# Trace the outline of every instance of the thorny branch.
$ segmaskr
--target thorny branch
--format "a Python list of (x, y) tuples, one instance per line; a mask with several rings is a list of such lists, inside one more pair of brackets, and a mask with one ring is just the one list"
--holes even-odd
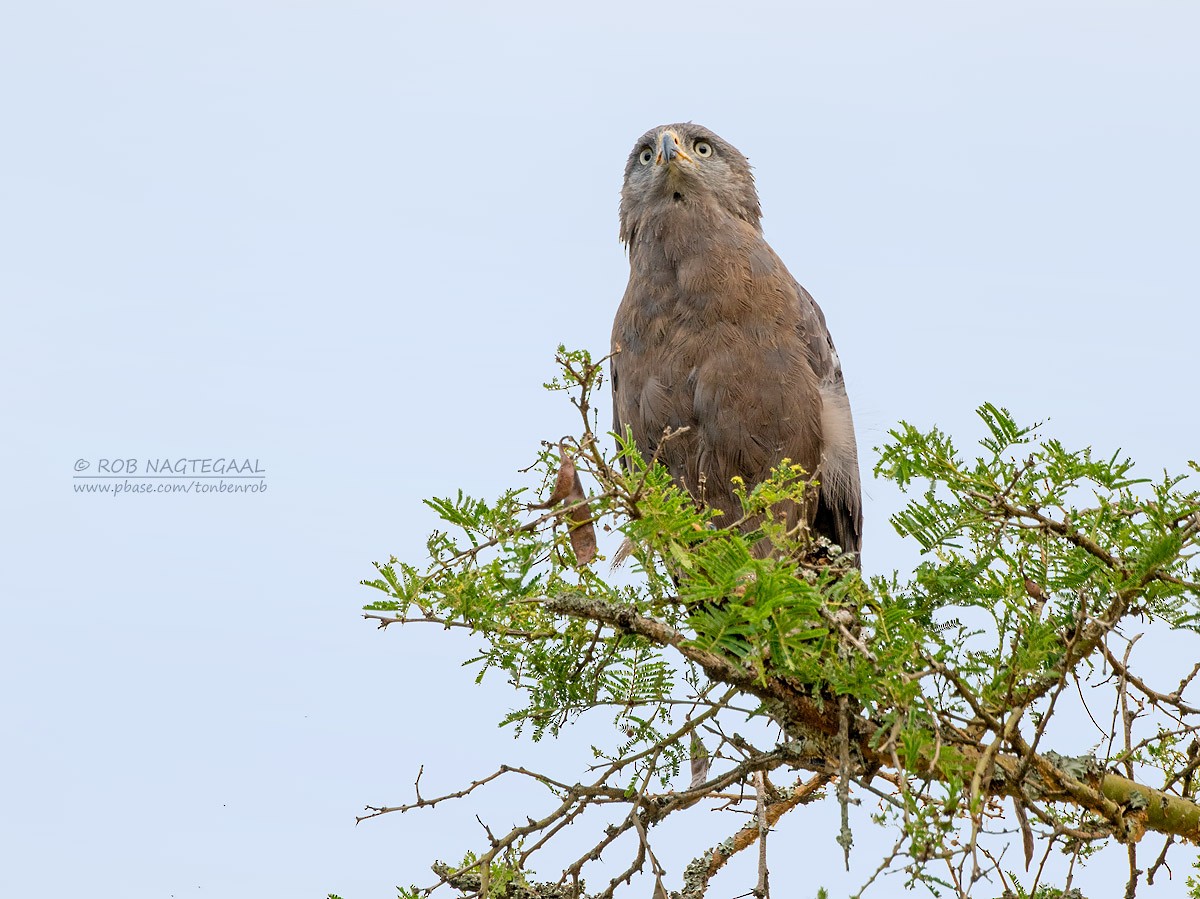
[[(692, 709), (685, 724), (608, 757), (581, 783), (506, 765), (454, 792), (425, 799), (417, 775), (414, 802), (396, 806), (369, 806), (359, 821), (465, 799), (507, 774), (535, 781), (554, 797), (551, 809), (505, 830), (483, 824), (489, 848), (458, 866), (435, 865), (439, 881), (411, 895), (425, 895), (445, 884), (466, 894), (511, 899), (609, 899), (642, 872), (654, 880), (654, 899), (702, 899), (730, 858), (753, 844), (759, 847), (758, 877), (749, 895), (768, 897), (767, 835), (784, 815), (834, 784), (844, 818), (838, 838), (848, 857), (852, 837), (846, 812), (853, 788), (896, 817), (902, 836), (861, 889), (893, 870), (915, 884), (935, 862), (960, 898), (993, 874), (1014, 895), (1003, 857), (982, 842), (1007, 826), (1001, 799), (1011, 800), (1028, 872), (1040, 838), (1044, 848), (1029, 895), (1042, 881), (1052, 846), (1064, 846), (1070, 860), (1065, 889), (1090, 846), (1112, 839), (1125, 845), (1130, 866), (1126, 896), (1165, 867), (1167, 850), (1180, 841), (1200, 842), (1200, 814), (1193, 783), (1200, 768), (1200, 709), (1183, 698), (1200, 671), (1200, 662), (1171, 691), (1158, 690), (1130, 668), (1134, 636), (1119, 657), (1108, 644), (1135, 615), (1145, 614), (1148, 588), (1200, 594), (1200, 586), (1179, 563), (1200, 532), (1196, 502), (1167, 520), (1178, 545), (1175, 555), (1135, 565), (1100, 527), (1081, 528), (1065, 507), (1048, 510), (1021, 500), (1018, 485), (1037, 470), (1032, 456), (1009, 470), (1008, 480), (960, 491), (995, 545), (1041, 547), (1041, 556), (1007, 548), (994, 556), (1020, 573), (1020, 598), (994, 617), (1002, 652), (1018, 652), (1026, 640), (1041, 639), (1039, 663), (1025, 671), (997, 664), (993, 681), (981, 676), (978, 660), (936, 629), (911, 647), (910, 661), (864, 703), (855, 688), (788, 668), (789, 651), (729, 652), (720, 640), (698, 641), (683, 590), (645, 602), (587, 589), (590, 573), (580, 570), (578, 586), (525, 594), (511, 604), (537, 613), (498, 619), (418, 600), (419, 616), (395, 605), (365, 614), (381, 628), (403, 623), (429, 623), (529, 645), (559, 641), (570, 623), (585, 623), (573, 677), (603, 668), (632, 647), (652, 649), (681, 665), (690, 695), (593, 699), (590, 706), (652, 707), (640, 720), (648, 724), (674, 705)], [(568, 354), (563, 365), (584, 429), (568, 461), (568, 441), (557, 442), (561, 483), (576, 463), (602, 487), (588, 498), (576, 487), (566, 504), (516, 528), (522, 535), (542, 534), (562, 520), (598, 522), (606, 515), (641, 520), (658, 489), (649, 467), (609, 463), (597, 438), (591, 395), (606, 362)], [(1082, 692), (1085, 663), (1112, 670), (1112, 739), (1105, 757), (1070, 757), (1045, 749), (1050, 722), (1072, 683)], [(855, 671), (874, 671), (896, 656), (884, 604), (852, 610), (833, 600), (817, 603), (812, 618), (838, 647), (828, 663), (851, 685)], [(653, 851), (654, 829), (668, 818), (702, 804), (752, 818), (723, 842), (700, 853), (682, 874), (681, 892), (668, 893), (671, 875)], [(606, 823), (591, 847), (565, 866), (559, 880), (532, 884), (523, 876), (531, 857), (567, 828), (598, 817)], [(1108, 581), (1081, 581), (1071, 596), (1051, 583), (1047, 549), (1055, 540), (1081, 551)], [(412, 594), (423, 597), (441, 581), (506, 545), (509, 535), (500, 533), (438, 558)], [(654, 788), (682, 747), (716, 733), (720, 740), (686, 789)], [(704, 571), (686, 556), (686, 540), (665, 549), (634, 548), (650, 577), (657, 563), (677, 585)], [(761, 750), (721, 726), (731, 716), (774, 724), (780, 731), (775, 747)], [(582, 875), (621, 842), (632, 853), (599, 893), (586, 893)], [(1148, 872), (1137, 869), (1136, 845), (1149, 830), (1167, 837)], [(814, 776), (778, 791), (767, 776), (780, 769), (808, 771)], [(1163, 775), (1161, 790), (1137, 781), (1152, 760)], [(1149, 734), (1141, 725), (1154, 710), (1174, 724)], [(1129, 523), (1150, 507), (1114, 505), (1114, 516)], [(839, 577), (828, 578), (799, 564), (797, 575), (830, 588)], [(740, 602), (753, 575), (712, 606)], [(929, 824), (934, 806), (942, 806), (942, 824)], [(692, 530), (705, 536), (708, 525), (692, 521)], [(716, 684), (726, 689), (718, 700), (709, 697)]]

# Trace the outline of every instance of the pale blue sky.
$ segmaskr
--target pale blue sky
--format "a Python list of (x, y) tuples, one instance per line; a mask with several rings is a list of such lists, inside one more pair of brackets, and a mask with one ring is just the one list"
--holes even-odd
[[(736, 144), (755, 164), (769, 240), (824, 308), (843, 360), (868, 470), (888, 428), (901, 418), (945, 428), (966, 443), (979, 433), (971, 409), (990, 399), (1068, 441), (1128, 450), (1152, 474), (1200, 453), (1196, 392), (1200, 11), (1185, 2), (662, 4), (623, 5), (244, 2), (25, 3), (0, 13), (0, 396), (5, 624), (0, 637), (5, 782), (0, 795), (0, 894), (54, 897), (392, 897), (394, 883), (429, 882), (428, 862), (478, 843), (475, 811), (497, 823), (539, 808), (540, 796), (497, 789), (480, 805), (352, 825), (363, 804), (404, 802), (422, 762), (426, 792), (458, 786), (500, 761), (542, 763), (575, 777), (587, 761), (585, 733), (542, 747), (514, 741), (493, 726), (512, 702), (499, 682), (476, 688), (459, 664), (473, 643), (428, 630), (377, 632), (357, 617), (373, 558), (419, 558), (432, 518), (419, 499), (438, 492), (499, 493), (544, 440), (569, 429), (572, 411), (540, 389), (558, 342), (603, 351), (627, 272), (615, 221), (622, 166), (634, 139), (656, 123), (695, 119)], [(249, 456), (269, 469), (263, 496), (79, 496), (71, 491), (76, 459)], [(801, 898), (823, 883), (842, 896), (874, 870), (880, 841), (860, 824), (855, 872), (843, 876), (827, 813), (781, 830), (775, 886)], [(897, 496), (868, 483), (866, 555), (875, 572), (908, 565), (913, 557), (886, 525)], [(729, 824), (704, 819), (670, 851), (680, 860), (724, 837)], [(1183, 855), (1173, 884), (1153, 895), (1180, 895)], [(731, 875), (720, 896), (751, 886)]]

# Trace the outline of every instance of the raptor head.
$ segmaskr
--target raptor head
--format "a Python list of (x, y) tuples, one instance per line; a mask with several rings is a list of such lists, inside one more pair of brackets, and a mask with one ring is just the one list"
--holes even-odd
[(762, 214), (749, 162), (737, 149), (705, 127), (690, 122), (655, 127), (638, 139), (627, 161), (620, 205), (621, 239), (628, 244), (643, 222), (684, 208), (739, 217), (757, 227)]

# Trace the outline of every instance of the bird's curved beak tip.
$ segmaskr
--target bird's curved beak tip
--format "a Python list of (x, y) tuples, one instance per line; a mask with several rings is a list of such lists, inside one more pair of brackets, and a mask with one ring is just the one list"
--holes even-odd
[(670, 130), (664, 130), (659, 137), (659, 143), (655, 161), (657, 165), (669, 164), (677, 160), (690, 162), (691, 158), (685, 153), (677, 134)]

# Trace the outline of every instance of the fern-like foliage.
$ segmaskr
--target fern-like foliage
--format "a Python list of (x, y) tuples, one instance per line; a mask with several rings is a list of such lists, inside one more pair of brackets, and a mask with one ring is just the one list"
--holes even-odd
[[(785, 459), (764, 484), (737, 486), (745, 515), (733, 522), (694, 502), (653, 459), (644, 460), (626, 440), (598, 434), (592, 397), (603, 381), (603, 360), (559, 349), (560, 374), (546, 386), (567, 393), (580, 414), (582, 432), (574, 442), (541, 445), (525, 483), (489, 500), (457, 494), (428, 500), (443, 524), (428, 540), (426, 562), (379, 562), (368, 616), (384, 625), (422, 621), (473, 633), (479, 651), (466, 660), (481, 678), (495, 672), (514, 687), (516, 700), (498, 723), (538, 741), (587, 715), (608, 715), (613, 738), (593, 751), (599, 765), (577, 784), (506, 768), (461, 792), (465, 796), (503, 773), (533, 778), (554, 792), (559, 811), (512, 828), (456, 869), (443, 868), (438, 883), (488, 896), (584, 895), (581, 875), (622, 834), (634, 838), (633, 860), (596, 896), (610, 897), (641, 870), (667, 895), (647, 830), (664, 817), (740, 792), (759, 803), (752, 813), (771, 822), (836, 781), (843, 808), (854, 788), (886, 797), (875, 820), (898, 831), (897, 850), (878, 867), (914, 884), (971, 894), (985, 868), (1014, 896), (1072, 895), (1009, 873), (980, 847), (1005, 836), (1000, 801), (1015, 803), (1025, 853), (1061, 842), (1079, 863), (1107, 842), (1132, 842), (1148, 831), (1200, 840), (1193, 773), (1200, 767), (1200, 713), (1185, 695), (1200, 664), (1178, 684), (1154, 689), (1129, 669), (1134, 627), (1184, 635), (1200, 632), (1200, 594), (1195, 559), (1200, 543), (1200, 494), (1186, 475), (1138, 476), (1130, 459), (1066, 446), (991, 403), (977, 409), (985, 433), (972, 457), (940, 430), (900, 423), (877, 453), (876, 476), (893, 481), (911, 497), (892, 525), (919, 545), (923, 560), (910, 576), (864, 577), (835, 549), (774, 512), (784, 503), (803, 503), (812, 491), (804, 473)], [(562, 865), (562, 880), (537, 885), (527, 864), (564, 826), (614, 805), (625, 809), (619, 823), (599, 828), (595, 847)], [(1107, 738), (1061, 747), (1050, 721), (1088, 685), (1106, 687), (1109, 706), (1129, 723)], [(696, 899), (728, 856), (753, 841), (737, 837), (703, 852), (683, 874), (678, 895)], [(587, 501), (548, 510), (539, 507), (566, 464), (575, 465), (587, 487)], [(603, 536), (601, 558), (581, 565), (570, 539), (582, 506)], [(814, 776), (783, 787), (763, 775), (791, 769)], [(368, 816), (435, 803), (421, 797), (406, 806), (372, 808)], [(675, 783), (690, 758), (692, 784)], [(614, 572), (604, 556), (630, 559)]]

